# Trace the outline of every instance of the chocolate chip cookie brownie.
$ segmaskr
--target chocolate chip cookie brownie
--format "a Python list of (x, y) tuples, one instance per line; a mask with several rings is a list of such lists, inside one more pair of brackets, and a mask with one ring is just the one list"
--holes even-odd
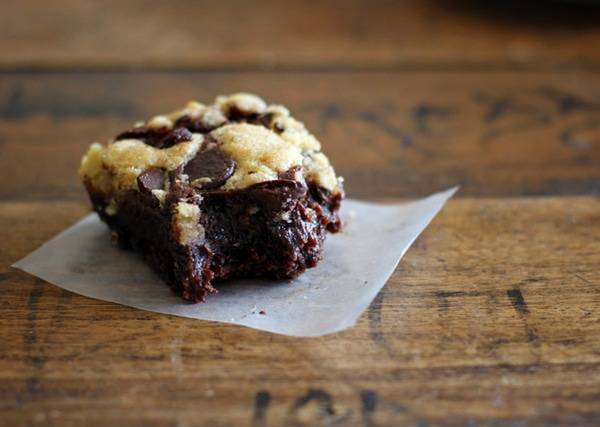
[(96, 212), (116, 234), (121, 247), (134, 249), (160, 274), (173, 291), (190, 301), (202, 302), (208, 294), (217, 292), (215, 282), (234, 277), (292, 278), (318, 263), (322, 256), (322, 248), (327, 232), (337, 232), (341, 225), (338, 212), (343, 195), (342, 180), (337, 177), (318, 140), (281, 105), (269, 104), (255, 95), (240, 93), (228, 96), (218, 96), (211, 106), (191, 101), (183, 109), (137, 124), (105, 145), (94, 143), (82, 159), (80, 174)]

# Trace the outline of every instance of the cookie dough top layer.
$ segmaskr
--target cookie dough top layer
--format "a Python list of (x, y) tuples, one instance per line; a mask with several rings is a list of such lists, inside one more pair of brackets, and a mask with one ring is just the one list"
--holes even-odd
[(278, 105), (268, 105), (260, 97), (250, 94), (239, 93), (228, 96), (218, 96), (211, 106), (192, 101), (183, 108), (168, 114), (155, 116), (147, 122), (138, 122), (132, 130), (123, 133), (106, 145), (94, 143), (83, 158), (80, 170), (81, 177), (102, 192), (113, 197), (126, 190), (138, 190), (138, 176), (150, 168), (161, 168), (168, 172), (174, 171), (188, 162), (205, 149), (218, 149), (234, 160), (236, 166), (234, 172), (218, 189), (226, 190), (241, 189), (257, 183), (278, 179), (284, 173), (295, 167), (303, 171), (304, 178), (333, 193), (340, 191), (340, 181), (326, 156), (322, 153), (319, 141), (307, 131), (303, 124), (293, 118), (285, 107)]

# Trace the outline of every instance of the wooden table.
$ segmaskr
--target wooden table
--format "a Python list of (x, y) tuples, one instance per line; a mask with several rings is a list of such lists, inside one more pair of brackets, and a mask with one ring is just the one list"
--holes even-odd
[[(445, 1), (253, 2), (96, 2), (7, 0), (0, 14), (0, 341), (0, 425), (237, 426), (334, 426), (600, 425), (600, 34), (598, 9), (587, 5), (580, 12), (565, 4), (533, 9), (518, 4), (489, 6)], [(294, 339), (242, 328), (150, 313), (74, 295), (9, 266), (90, 210), (76, 173), (80, 156), (91, 141), (106, 139), (137, 120), (177, 107), (189, 98), (203, 99), (245, 89), (289, 106), (323, 142), (339, 173), (345, 176), (350, 197), (372, 199), (407, 199), (459, 184), (461, 190), (411, 248), (388, 283), (354, 329), (318, 339)]]

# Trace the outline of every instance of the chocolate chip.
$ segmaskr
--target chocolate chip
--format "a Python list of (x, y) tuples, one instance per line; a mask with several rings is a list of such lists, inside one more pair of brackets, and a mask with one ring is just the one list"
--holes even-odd
[(203, 189), (213, 189), (222, 186), (228, 178), (233, 175), (236, 165), (233, 159), (217, 148), (213, 148), (200, 152), (190, 161), (185, 165), (183, 172), (188, 175), (190, 183)]
[(256, 123), (259, 117), (258, 113), (252, 111), (248, 111), (240, 109), (237, 105), (231, 105), (226, 113), (229, 120), (234, 122), (245, 121), (252, 123)]
[(268, 129), (270, 129), (271, 124), (273, 117), (273, 113), (266, 113), (259, 115), (254, 119), (253, 123), (256, 124), (261, 125), (267, 128)]
[(168, 148), (178, 143), (192, 140), (192, 133), (184, 127), (178, 127), (173, 130), (169, 130), (168, 128), (151, 128), (144, 126), (139, 126), (119, 134), (115, 139), (116, 141), (126, 139), (137, 139), (142, 141), (147, 144), (157, 148)]
[(196, 118), (194, 119), (187, 115), (183, 115), (175, 122), (175, 126), (185, 128), (190, 131), (196, 133), (207, 133), (213, 130), (218, 127), (225, 123), (221, 123), (218, 125), (212, 125), (205, 122), (200, 118)]
[(167, 128), (159, 128), (157, 129), (144, 126), (139, 126), (121, 133), (115, 138), (115, 141), (126, 139), (136, 139), (141, 140), (147, 144), (156, 147), (160, 145), (160, 141), (164, 138), (167, 133), (169, 132)]
[(150, 167), (152, 168), (147, 169), (138, 176), (137, 179), (138, 186), (141, 192), (149, 193), (153, 190), (160, 189), (164, 189), (164, 185), (165, 175), (163, 169), (155, 167)]
[(247, 122), (253, 124), (260, 125), (277, 133), (280, 134), (284, 132), (285, 128), (281, 122), (277, 121), (273, 121), (275, 115), (271, 112), (265, 113), (258, 115), (254, 115), (245, 117)]
[(192, 119), (189, 115), (184, 115), (179, 118), (175, 121), (175, 126), (179, 127), (183, 127), (187, 129), (192, 132), (198, 133), (202, 133), (206, 132), (200, 120), (198, 119)]
[(189, 130), (184, 127), (177, 127), (163, 138), (160, 142), (159, 148), (168, 148), (178, 143), (192, 140), (192, 134)]

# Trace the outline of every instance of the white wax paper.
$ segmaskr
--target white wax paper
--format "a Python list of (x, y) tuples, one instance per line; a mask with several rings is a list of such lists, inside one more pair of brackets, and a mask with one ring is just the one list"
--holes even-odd
[(310, 269), (295, 279), (282, 281), (264, 280), (234, 280), (218, 285), (219, 293), (210, 295), (204, 304), (187, 303), (175, 295), (135, 253), (122, 250), (112, 243), (108, 229), (95, 214), (90, 214), (17, 263), (13, 266), (70, 291), (86, 296), (150, 311), (198, 319), (236, 324), (280, 334), (303, 337), (320, 336), (340, 331), (353, 326), (384, 285), (409, 247), (457, 189), (453, 188), (417, 201), (395, 204), (378, 204), (347, 200), (343, 202), (342, 217), (346, 223), (344, 232), (326, 237), (324, 258), (316, 268)]

